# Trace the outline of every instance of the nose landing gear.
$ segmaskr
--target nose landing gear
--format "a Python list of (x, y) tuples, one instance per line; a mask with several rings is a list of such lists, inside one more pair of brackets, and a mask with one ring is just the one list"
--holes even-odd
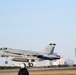
[(8, 64), (7, 57), (6, 58), (5, 64)]

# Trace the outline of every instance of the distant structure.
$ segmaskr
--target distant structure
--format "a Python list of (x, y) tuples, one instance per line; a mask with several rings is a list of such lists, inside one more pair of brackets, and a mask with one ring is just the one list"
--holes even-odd
[(62, 58), (60, 59), (59, 59), (54, 62), (53, 61), (53, 65), (69, 65), (69, 66), (73, 65), (73, 61), (71, 59), (67, 58)]
[(76, 47), (75, 49), (75, 58), (76, 56)]

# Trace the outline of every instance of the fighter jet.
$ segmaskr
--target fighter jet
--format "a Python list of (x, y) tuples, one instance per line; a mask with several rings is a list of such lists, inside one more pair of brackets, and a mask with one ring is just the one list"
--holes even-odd
[(50, 43), (47, 47), (40, 52), (38, 52), (30, 50), (26, 50), (14, 49), (5, 47), (1, 48), (0, 49), (0, 57), (6, 57), (6, 59), (5, 63), (7, 64), (8, 63), (7, 58), (8, 57), (14, 57), (10, 60), (15, 61), (20, 61), (25, 62), (29, 62), (29, 66), (32, 65), (33, 67), (33, 63), (31, 62), (34, 62), (36, 60), (42, 60), (40, 59), (47, 60), (53, 60), (60, 59), (60, 55), (55, 55), (54, 53), (54, 49), (56, 45), (55, 43)]

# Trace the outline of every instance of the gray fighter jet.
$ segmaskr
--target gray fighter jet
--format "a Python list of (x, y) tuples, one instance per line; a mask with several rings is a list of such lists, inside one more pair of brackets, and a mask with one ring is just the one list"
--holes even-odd
[(0, 57), (6, 57), (6, 59), (5, 63), (7, 64), (8, 63), (7, 58), (8, 57), (14, 57), (10, 60), (15, 61), (20, 61), (25, 62), (29, 62), (29, 66), (31, 66), (32, 65), (33, 67), (33, 63), (31, 62), (34, 62), (36, 60), (42, 60), (40, 59), (47, 60), (53, 60), (60, 59), (60, 55), (55, 55), (54, 53), (54, 49), (56, 45), (57, 44), (51, 43), (47, 46), (47, 47), (40, 52), (33, 51), (31, 50), (22, 50), (18, 49), (6, 48), (7, 47), (0, 48)]

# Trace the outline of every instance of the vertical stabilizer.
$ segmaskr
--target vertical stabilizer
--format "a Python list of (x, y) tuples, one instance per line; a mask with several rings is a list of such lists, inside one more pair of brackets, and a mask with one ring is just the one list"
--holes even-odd
[(50, 43), (45, 49), (40, 52), (43, 54), (44, 54), (48, 55), (53, 54), (55, 46), (56, 46), (56, 44)]

